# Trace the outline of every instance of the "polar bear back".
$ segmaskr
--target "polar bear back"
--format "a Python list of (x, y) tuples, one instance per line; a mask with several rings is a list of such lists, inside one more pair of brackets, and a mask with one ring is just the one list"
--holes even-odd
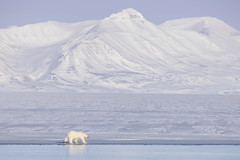
[(67, 133), (67, 136), (70, 137), (74, 137), (74, 138), (83, 136), (83, 132), (79, 131), (71, 131)]

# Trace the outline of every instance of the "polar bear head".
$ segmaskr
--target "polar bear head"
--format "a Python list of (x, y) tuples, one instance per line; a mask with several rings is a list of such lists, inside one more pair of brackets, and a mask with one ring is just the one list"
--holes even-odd
[(82, 132), (82, 133), (84, 137), (85, 138), (89, 138), (89, 136), (85, 133)]

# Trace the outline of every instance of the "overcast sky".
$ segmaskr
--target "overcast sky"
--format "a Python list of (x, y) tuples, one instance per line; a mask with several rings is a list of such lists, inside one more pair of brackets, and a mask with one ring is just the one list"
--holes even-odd
[(22, 26), (22, 25), (48, 21), (73, 22), (77, 22), (87, 20), (99, 20), (109, 16), (113, 13), (116, 13), (127, 8), (133, 8), (142, 13), (145, 18), (155, 24), (160, 24), (168, 20), (180, 18), (192, 17), (209, 16), (216, 17), (224, 21), (228, 24), (239, 30), (240, 30), (240, 0), (0, 0), (0, 28), (4, 28), (13, 25)]

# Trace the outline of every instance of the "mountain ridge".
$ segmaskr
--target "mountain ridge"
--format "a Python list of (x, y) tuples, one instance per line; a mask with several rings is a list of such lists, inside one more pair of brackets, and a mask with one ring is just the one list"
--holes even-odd
[(240, 56), (240, 33), (220, 20), (210, 17), (190, 18), (168, 21), (160, 25), (156, 25), (146, 20), (140, 13), (133, 9), (126, 9), (116, 14), (113, 14), (102, 20), (80, 22), (71, 24), (56, 22), (49, 22), (4, 29), (0, 29), (0, 81), (1, 91), (45, 91), (102, 92), (126, 92), (149, 93), (201, 93), (205, 94), (232, 93), (236, 94), (240, 93), (240, 66), (239, 62)]

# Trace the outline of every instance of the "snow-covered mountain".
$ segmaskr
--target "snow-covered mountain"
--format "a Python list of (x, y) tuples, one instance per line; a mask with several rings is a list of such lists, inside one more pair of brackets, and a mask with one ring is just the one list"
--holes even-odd
[(67, 91), (90, 92), (142, 92), (165, 93), (240, 93), (240, 32), (234, 29), (218, 19), (210, 17), (190, 18), (168, 21), (160, 25), (156, 25), (146, 20), (140, 13), (133, 9), (127, 9), (115, 14), (114, 14), (102, 20), (81, 22), (72, 24), (56, 22), (49, 22), (27, 25), (20, 27), (11, 27), (0, 30), (0, 91)]

